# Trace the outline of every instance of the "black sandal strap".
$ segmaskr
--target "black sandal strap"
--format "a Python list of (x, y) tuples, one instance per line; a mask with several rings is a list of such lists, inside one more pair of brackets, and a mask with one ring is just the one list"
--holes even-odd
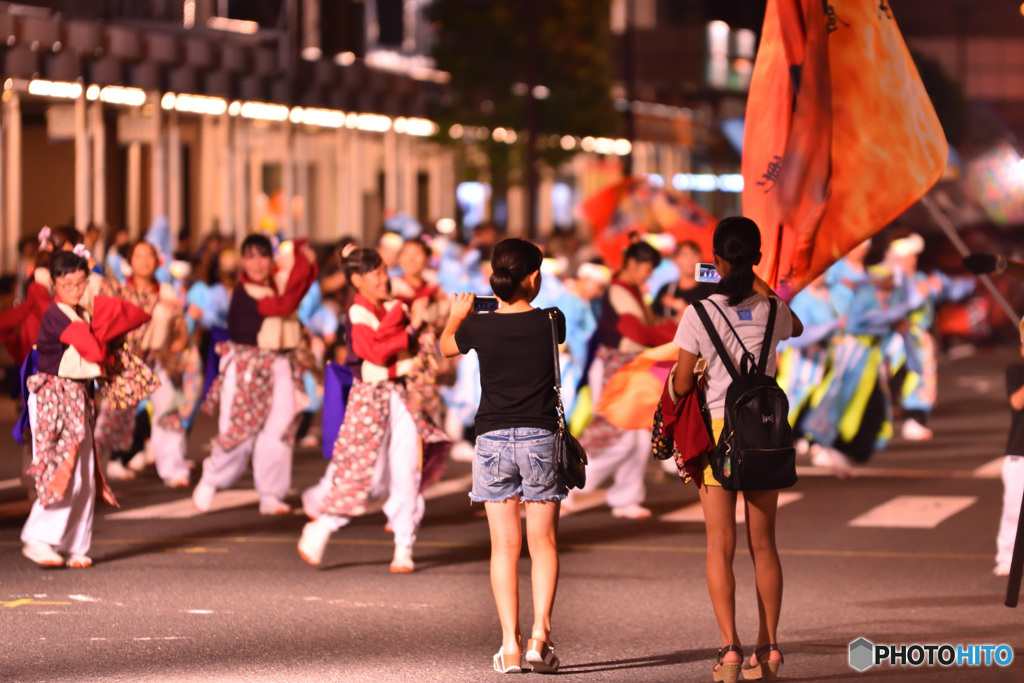
[(772, 651), (778, 651), (780, 654), (780, 661), (784, 661), (784, 655), (783, 657), (781, 651), (776, 643), (771, 643), (755, 649), (755, 656), (759, 662), (763, 655), (771, 652)]
[(724, 663), (723, 660), (724, 655), (729, 652), (737, 652), (741, 659), (745, 656), (742, 649), (733, 644), (731, 644), (719, 649), (718, 654), (718, 659), (719, 663)]

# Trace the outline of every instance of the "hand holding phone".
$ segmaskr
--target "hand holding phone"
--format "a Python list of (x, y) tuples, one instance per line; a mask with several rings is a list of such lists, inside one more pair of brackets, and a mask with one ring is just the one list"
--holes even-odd
[(694, 277), (697, 282), (704, 283), (717, 283), (721, 281), (721, 277), (713, 263), (696, 263)]

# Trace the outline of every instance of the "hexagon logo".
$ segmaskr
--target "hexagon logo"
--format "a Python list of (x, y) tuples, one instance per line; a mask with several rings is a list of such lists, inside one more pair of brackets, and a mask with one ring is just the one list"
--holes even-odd
[(862, 637), (849, 644), (849, 665), (861, 673), (874, 665), (874, 645), (869, 641)]

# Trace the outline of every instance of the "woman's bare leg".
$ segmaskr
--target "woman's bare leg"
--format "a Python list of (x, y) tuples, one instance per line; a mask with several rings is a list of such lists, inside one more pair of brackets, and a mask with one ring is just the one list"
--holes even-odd
[[(735, 513), (736, 493), (714, 486), (701, 486), (700, 497), (705, 519), (707, 538), (706, 571), (709, 591), (721, 635), (721, 646), (732, 644), (740, 646), (735, 620), (735, 580), (733, 571), (736, 537)], [(729, 651), (724, 658), (727, 662), (739, 661), (739, 655)]]
[(502, 630), (502, 646), (504, 654), (522, 654), (521, 635), (518, 620), (519, 599), (518, 594), (518, 566), (522, 541), (522, 532), (519, 508), (519, 496), (502, 502), (486, 502), (485, 506), (491, 538), (491, 555), (490, 570), (491, 582)]
[[(744, 493), (748, 545), (754, 565), (759, 616), (759, 632), (757, 642), (758, 647), (777, 642), (777, 629), (780, 617), (783, 588), (783, 575), (777, 548), (775, 531), (778, 500), (778, 491), (753, 491)], [(781, 653), (773, 651), (769, 655), (769, 659), (781, 659)]]
[(526, 517), (527, 539), (532, 565), (531, 571), (534, 608), (534, 622), (531, 638), (545, 641), (550, 644), (551, 614), (556, 592), (559, 572), (559, 561), (557, 553), (557, 528), (559, 517), (560, 501), (548, 501), (546, 502), (526, 502)]

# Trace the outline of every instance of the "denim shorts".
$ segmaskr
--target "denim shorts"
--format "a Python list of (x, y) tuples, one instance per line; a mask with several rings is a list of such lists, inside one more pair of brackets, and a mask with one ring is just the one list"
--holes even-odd
[(477, 436), (473, 468), (473, 484), (470, 497), (473, 502), (499, 502), (518, 496), (525, 501), (540, 501), (563, 500), (567, 494), (567, 489), (558, 482), (553, 461), (555, 434), (548, 430), (539, 428), (525, 427), (491, 431)]

